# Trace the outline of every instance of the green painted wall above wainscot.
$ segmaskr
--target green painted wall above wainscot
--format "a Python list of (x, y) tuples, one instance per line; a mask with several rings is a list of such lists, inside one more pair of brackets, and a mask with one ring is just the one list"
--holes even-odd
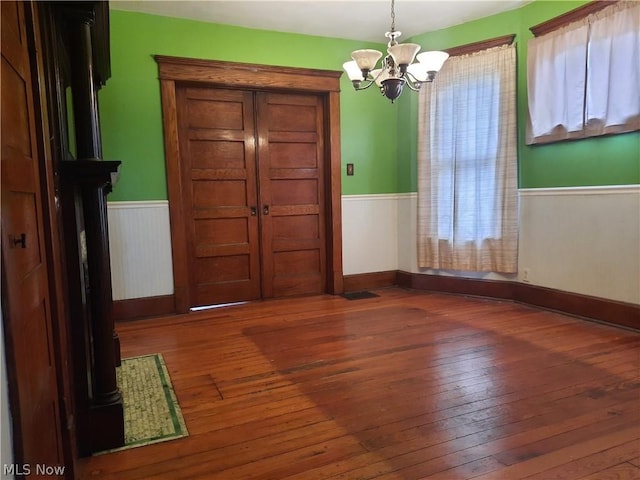
[[(152, 56), (156, 54), (182, 57), (332, 70), (341, 70), (351, 51), (360, 48), (382, 49), (384, 45), (329, 38), (265, 31), (131, 12), (110, 10), (112, 76), (99, 94), (104, 158), (122, 160), (120, 179), (109, 199), (115, 201), (161, 200), (167, 198), (161, 105), (157, 66)], [(397, 109), (374, 90), (355, 93), (349, 80), (343, 75), (341, 82), (342, 191), (346, 194), (391, 193), (397, 190), (396, 140)], [(355, 176), (346, 176), (346, 163), (355, 163)]]
[[(112, 10), (110, 14), (112, 77), (99, 94), (105, 159), (122, 160), (121, 177), (109, 200), (159, 200), (167, 198), (160, 96), (156, 64), (151, 55), (157, 54), (183, 57), (334, 70), (340, 70), (352, 50), (360, 48), (384, 49), (386, 45), (339, 39), (258, 30), (138, 13)], [(537, 146), (527, 146), (523, 140), (527, 112), (526, 83), (526, 41), (531, 38), (530, 27), (588, 2), (537, 0), (520, 8), (434, 32), (425, 33), (406, 40), (421, 44), (425, 50), (447, 48), (508, 34), (515, 33), (518, 59), (519, 183), (522, 188), (570, 186), (640, 184), (640, 132)], [(411, 192), (417, 190), (417, 95), (408, 91), (393, 105), (373, 88), (364, 92), (355, 92), (344, 74), (341, 79), (341, 118), (342, 194), (365, 194)], [(355, 176), (346, 176), (346, 163), (355, 164)]]
[[(445, 29), (414, 36), (411, 41), (420, 44), (426, 50), (444, 49), (510, 34), (516, 34), (517, 61), (519, 186), (523, 188), (635, 184), (640, 183), (640, 132), (532, 146), (525, 145), (525, 129), (527, 116), (526, 69), (526, 41), (533, 37), (529, 28), (582, 5), (588, 1), (537, 0), (518, 9), (505, 12)], [(398, 125), (398, 192), (411, 192), (417, 190), (417, 123), (418, 109), (416, 96), (401, 98)]]

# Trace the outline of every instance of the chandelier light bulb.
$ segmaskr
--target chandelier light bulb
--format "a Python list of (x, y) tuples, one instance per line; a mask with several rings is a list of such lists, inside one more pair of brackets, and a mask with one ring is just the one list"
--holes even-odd
[(417, 81), (422, 82), (426, 82), (429, 77), (427, 68), (424, 64), (420, 63), (413, 63), (407, 67), (407, 72), (414, 77)]
[(421, 48), (421, 46), (417, 44), (409, 43), (399, 44), (388, 47), (388, 52), (392, 57), (395, 63), (400, 66), (405, 66), (411, 64), (414, 60), (418, 52)]
[(417, 59), (419, 63), (425, 67), (427, 71), (432, 71), (436, 72), (440, 70), (447, 59), (448, 59), (449, 55), (447, 52), (441, 51), (427, 51), (417, 55)]
[(374, 69), (378, 60), (382, 57), (382, 53), (376, 50), (367, 49), (353, 51), (351, 55), (352, 59), (356, 62), (360, 70), (367, 71)]
[(343, 64), (343, 67), (347, 74), (349, 78), (352, 82), (356, 81), (360, 82), (364, 80), (362, 72), (355, 61), (351, 60)]

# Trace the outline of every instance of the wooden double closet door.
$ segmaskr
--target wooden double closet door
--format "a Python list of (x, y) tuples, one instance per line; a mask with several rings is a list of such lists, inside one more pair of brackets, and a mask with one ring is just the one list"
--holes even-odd
[(182, 200), (188, 263), (189, 295), (191, 307), (266, 298), (326, 292), (325, 183), (324, 101), (321, 95), (228, 89), (177, 84), (176, 95)]

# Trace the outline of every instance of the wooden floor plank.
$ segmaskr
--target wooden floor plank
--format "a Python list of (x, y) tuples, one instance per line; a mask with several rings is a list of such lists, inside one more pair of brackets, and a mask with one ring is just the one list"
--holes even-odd
[(640, 408), (636, 405), (635, 409), (623, 415), (613, 414), (614, 418), (607, 419), (603, 421), (590, 423), (582, 427), (567, 431), (515, 448), (501, 452), (494, 457), (504, 465), (511, 465), (536, 457), (541, 456), (554, 451), (571, 445), (575, 442), (575, 438), (592, 438), (616, 431), (630, 424), (635, 425), (639, 425), (640, 415)]
[(632, 447), (639, 441), (640, 334), (512, 303), (391, 288), (376, 290), (377, 298), (350, 301), (330, 295), (264, 301), (171, 317), (128, 322), (117, 325), (124, 357), (162, 352), (189, 430), (188, 438), (83, 459), (79, 478), (118, 480), (181, 479), (346, 480), (478, 479), (561, 478), (632, 478), (640, 462)]
[(639, 441), (634, 440), (627, 443), (598, 452), (567, 463), (526, 478), (529, 480), (546, 480), (574, 478), (584, 476), (603, 475), (603, 471), (616, 467), (637, 453), (640, 443)]
[(636, 480), (640, 479), (640, 468), (628, 462), (624, 462), (609, 468), (593, 473), (581, 478), (580, 480)]
[[(572, 459), (588, 457), (602, 458), (610, 445), (616, 447), (623, 445), (626, 453), (629, 457), (631, 449), (637, 449), (637, 445), (633, 445), (638, 439), (639, 432), (637, 426), (633, 425), (632, 427), (620, 429), (618, 431), (592, 438), (581, 440), (571, 445), (551, 452), (507, 467), (499, 470), (500, 474), (510, 478), (524, 479), (537, 477), (547, 479), (551, 479), (548, 472), (553, 469), (566, 467)], [(492, 473), (477, 477), (478, 480), (488, 480), (495, 477)], [(574, 476), (564, 477), (563, 478), (577, 478)]]
[[(469, 468), (469, 462), (480, 462), (484, 469), (490, 464), (497, 464), (497, 459), (486, 461), (487, 456), (499, 454), (506, 448), (527, 444), (533, 439), (541, 439), (542, 443), (552, 437), (554, 432), (571, 432), (571, 438), (583, 438), (587, 432), (580, 428), (571, 428), (580, 425), (598, 425), (601, 429), (614, 430), (624, 427), (628, 422), (626, 414), (635, 414), (637, 410), (637, 402), (633, 400), (624, 405), (620, 412), (625, 414), (624, 420), (620, 419), (617, 423), (611, 423), (611, 415), (607, 412), (603, 412), (598, 416), (594, 412), (586, 413), (579, 418), (579, 424), (573, 418), (571, 423), (560, 416), (546, 419), (543, 426), (536, 429), (531, 428), (532, 423), (527, 421), (506, 425), (502, 428), (489, 428), (475, 434), (459, 437), (454, 432), (450, 440), (432, 445), (424, 445), (426, 437), (416, 437), (415, 441), (404, 440), (377, 452), (384, 458), (394, 458), (394, 464), (403, 464), (402, 472), (409, 478), (421, 478), (435, 475), (445, 467), (454, 478), (466, 478), (455, 467), (462, 466), (464, 471)], [(353, 471), (351, 475), (360, 476), (363, 471)], [(507, 436), (509, 432), (519, 431), (522, 433)]]

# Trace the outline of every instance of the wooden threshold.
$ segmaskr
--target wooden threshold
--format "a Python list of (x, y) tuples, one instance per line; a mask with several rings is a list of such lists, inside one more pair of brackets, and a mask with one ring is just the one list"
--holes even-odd
[(153, 479), (245, 479), (279, 480), (370, 479), (521, 479), (637, 478), (640, 411), (637, 406), (640, 337), (637, 333), (515, 303), (394, 288), (376, 289), (378, 297), (354, 301), (331, 295), (264, 301), (178, 316), (119, 324), (123, 357), (162, 352), (190, 434), (188, 438), (82, 459), (78, 478), (110, 480)]

